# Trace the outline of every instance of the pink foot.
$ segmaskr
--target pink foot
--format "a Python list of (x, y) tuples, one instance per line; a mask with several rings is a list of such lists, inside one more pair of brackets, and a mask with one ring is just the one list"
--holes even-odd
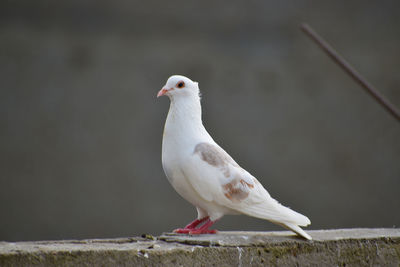
[(193, 235), (202, 234), (213, 234), (217, 233), (217, 230), (213, 230), (209, 229), (215, 222), (216, 221), (210, 221), (212, 220), (208, 219), (207, 220), (201, 227), (194, 229), (190, 230), (189, 233), (190, 234), (195, 234)]
[(179, 228), (172, 231), (175, 233), (186, 234), (188, 234), (190, 231), (191, 230), (193, 229)]
[(189, 230), (189, 234), (195, 235), (200, 234), (216, 234), (218, 231), (214, 229), (207, 229), (203, 230), (199, 229), (195, 229), (190, 231)]
[(201, 219), (197, 219), (190, 223), (184, 228), (179, 228), (174, 230), (173, 232), (178, 233), (187, 234), (191, 231), (190, 230), (196, 229), (197, 226), (205, 221), (209, 219), (209, 217), (208, 216)]

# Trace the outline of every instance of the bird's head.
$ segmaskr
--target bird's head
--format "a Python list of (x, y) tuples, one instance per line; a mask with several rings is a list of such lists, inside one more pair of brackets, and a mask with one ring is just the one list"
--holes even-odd
[(167, 95), (170, 99), (178, 97), (199, 96), (199, 90), (198, 83), (193, 81), (188, 78), (184, 76), (178, 75), (172, 75), (167, 81), (164, 87), (158, 92), (157, 97), (164, 96), (162, 95)]

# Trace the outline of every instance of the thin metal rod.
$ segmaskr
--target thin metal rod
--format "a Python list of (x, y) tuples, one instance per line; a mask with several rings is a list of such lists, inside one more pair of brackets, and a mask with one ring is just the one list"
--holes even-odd
[(368, 82), (341, 56), (321, 37), (307, 24), (302, 24), (301, 27), (302, 31), (305, 33), (314, 41), (341, 67), (357, 82), (377, 101), (390, 113), (398, 120), (400, 121), (400, 111), (393, 105), (375, 88)]

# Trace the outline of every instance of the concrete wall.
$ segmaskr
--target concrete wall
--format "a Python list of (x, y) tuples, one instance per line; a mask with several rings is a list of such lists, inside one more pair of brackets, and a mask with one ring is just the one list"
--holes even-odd
[(400, 262), (400, 229), (344, 229), (342, 230), (316, 231), (309, 231), (314, 240), (310, 241), (303, 240), (287, 232), (222, 232), (216, 235), (191, 236), (166, 234), (159, 237), (148, 235), (133, 238), (58, 241), (22, 242), (12, 243), (0, 242), (0, 266), (7, 266), (153, 266), (359, 266), (398, 266)]
[[(182, 226), (195, 216), (195, 210), (175, 193), (165, 178), (160, 163), (161, 137), (168, 106), (168, 99), (156, 99), (155, 95), (171, 74), (184, 74), (198, 81), (203, 93), (204, 122), (211, 134), (238, 162), (261, 181), (273, 196), (286, 205), (309, 216), (312, 221), (311, 229), (351, 227), (391, 227), (399, 224), (400, 182), (400, 128), (398, 123), (367, 95), (299, 30), (300, 23), (307, 21), (334, 46), (396, 105), (400, 108), (400, 74), (399, 1), (296, 1), (288, 2), (266, 1), (142, 1), (0, 1), (0, 240), (24, 240), (109, 237), (135, 235), (147, 232), (156, 234)], [(255, 230), (278, 229), (266, 222), (244, 217), (226, 217), (216, 225), (220, 230)]]

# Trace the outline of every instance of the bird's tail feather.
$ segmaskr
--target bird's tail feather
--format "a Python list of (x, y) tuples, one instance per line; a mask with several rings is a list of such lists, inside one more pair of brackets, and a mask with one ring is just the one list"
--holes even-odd
[(311, 223), (308, 217), (305, 216), (289, 208), (284, 206), (277, 202), (276, 202), (279, 206), (278, 211), (279, 209), (279, 214), (282, 216), (280, 221), (286, 221), (293, 224), (300, 226), (307, 226)]
[(297, 225), (292, 223), (278, 223), (276, 224), (280, 225), (285, 228), (292, 231), (305, 238), (305, 239), (312, 240), (312, 237), (308, 234), (301, 228)]
[(244, 209), (240, 210), (244, 213), (251, 216), (276, 222), (286, 222), (301, 226), (306, 226), (311, 224), (309, 218), (297, 212), (292, 210), (289, 208), (282, 205), (274, 199), (270, 198), (270, 200), (266, 203), (261, 203), (258, 205), (250, 205)]
[(305, 216), (282, 205), (274, 199), (270, 198), (268, 203), (266, 204), (255, 205), (247, 207), (244, 211), (243, 209), (242, 212), (248, 215), (256, 217), (261, 219), (265, 219), (282, 226), (292, 231), (309, 240), (313, 239), (302, 229), (298, 226), (306, 226), (311, 223), (309, 219)]

